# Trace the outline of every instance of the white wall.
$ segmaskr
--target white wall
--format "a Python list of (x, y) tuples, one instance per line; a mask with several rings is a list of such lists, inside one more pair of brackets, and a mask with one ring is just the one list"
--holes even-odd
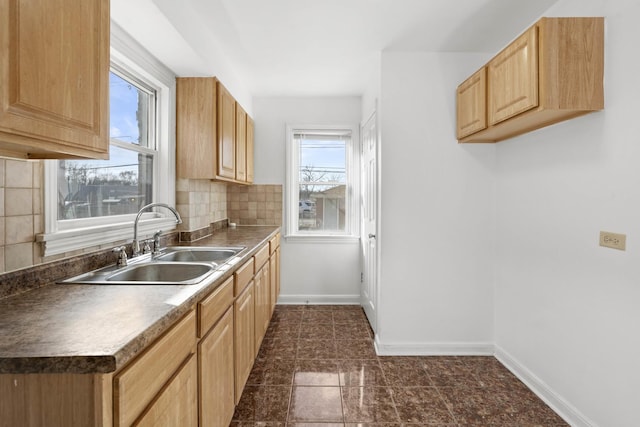
[(382, 54), (381, 91), (381, 195), (382, 201), (379, 236), (381, 263), (378, 350), (388, 354), (478, 353), (493, 352), (493, 307), (495, 212), (495, 145), (458, 145), (455, 136), (455, 89), (457, 84), (487, 59), (488, 55), (420, 53), (387, 53)]
[[(596, 425), (606, 427), (640, 425), (638, 407), (640, 392), (640, 203), (640, 84), (640, 64), (636, 45), (640, 37), (640, 4), (635, 0), (573, 0), (560, 2), (544, 16), (572, 16), (590, 15), (606, 17), (605, 110), (497, 144), (497, 269), (495, 306), (498, 355), (524, 376), (576, 425)], [(600, 229), (627, 234), (627, 252), (598, 247)]]
[[(255, 97), (253, 101), (255, 125), (255, 184), (285, 184), (286, 174), (285, 155), (286, 134), (285, 130), (286, 124), (359, 124), (361, 119), (361, 97)], [(329, 244), (325, 243), (305, 243), (288, 241), (285, 237), (281, 243), (282, 283), (280, 302), (341, 303), (345, 302), (358, 303), (360, 270), (359, 247), (358, 242)]]

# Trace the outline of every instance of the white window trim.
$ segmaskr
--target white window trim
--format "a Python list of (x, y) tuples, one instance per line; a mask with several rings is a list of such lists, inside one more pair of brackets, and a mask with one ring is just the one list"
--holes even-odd
[[(115, 23), (111, 21), (111, 63), (116, 65), (152, 84), (156, 90), (157, 104), (156, 108), (157, 142), (158, 153), (154, 170), (154, 201), (175, 206), (175, 165), (173, 153), (175, 152), (175, 74), (155, 58)], [(96, 246), (106, 246), (124, 240), (132, 240), (135, 214), (112, 217), (95, 218), (79, 228), (64, 230), (58, 229), (57, 216), (57, 160), (45, 161), (44, 182), (44, 201), (45, 233), (37, 235), (37, 241), (44, 243), (44, 257)], [(139, 224), (139, 238), (147, 238), (160, 229), (164, 231), (175, 229), (176, 225), (175, 220), (170, 212), (147, 213), (143, 215)]]
[[(322, 243), (353, 243), (359, 241), (359, 205), (357, 198), (359, 191), (359, 168), (360, 156), (359, 127), (351, 124), (323, 125), (295, 124), (286, 124), (286, 177), (285, 200), (285, 221), (286, 231), (285, 238), (287, 242)], [(299, 203), (299, 190), (298, 185), (299, 167), (297, 159), (299, 158), (299, 150), (293, 139), (293, 133), (298, 130), (347, 130), (351, 132), (351, 141), (346, 151), (347, 173), (347, 201), (349, 212), (346, 222), (346, 228), (344, 232), (310, 232), (306, 233), (298, 231)]]

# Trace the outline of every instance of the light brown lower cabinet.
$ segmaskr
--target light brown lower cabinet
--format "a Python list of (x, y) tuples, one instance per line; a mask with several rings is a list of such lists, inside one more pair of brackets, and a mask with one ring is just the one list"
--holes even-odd
[(201, 341), (198, 346), (198, 351), (200, 374), (199, 398), (200, 402), (200, 426), (207, 427), (213, 427), (228, 426), (232, 419), (235, 405), (234, 342), (234, 308), (230, 306), (217, 324)]
[[(154, 404), (169, 386), (171, 380), (188, 359), (195, 353), (196, 335), (196, 320), (195, 311), (191, 310), (186, 316), (161, 337), (158, 341), (145, 351), (114, 377), (114, 426), (129, 426), (139, 421), (148, 408)], [(197, 399), (194, 399), (192, 410), (197, 413)], [(197, 393), (197, 382), (193, 382), (193, 394)], [(170, 394), (163, 397), (163, 401), (172, 398)], [(170, 401), (167, 405), (174, 405)], [(181, 398), (176, 395), (176, 399)]]
[(157, 396), (149, 407), (133, 425), (140, 427), (171, 426), (181, 427), (198, 426), (197, 393), (198, 372), (196, 360), (196, 356), (192, 354), (161, 392)]
[(270, 314), (270, 307), (269, 264), (267, 261), (256, 273), (254, 278), (255, 288), (255, 345), (254, 349), (256, 357), (269, 323), (271, 315)]
[(237, 298), (234, 304), (234, 337), (235, 359), (235, 404), (239, 402), (243, 390), (252, 368), (255, 357), (254, 342), (255, 315), (254, 298), (254, 283), (252, 280)]

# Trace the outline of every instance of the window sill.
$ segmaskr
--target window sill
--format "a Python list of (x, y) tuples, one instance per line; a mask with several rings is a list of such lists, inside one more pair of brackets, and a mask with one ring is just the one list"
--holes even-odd
[[(124, 241), (122, 240), (131, 241), (133, 238), (133, 222), (122, 222), (113, 224), (82, 228), (45, 234), (40, 234), (36, 236), (36, 241), (43, 244), (45, 257), (103, 245), (116, 244), (113, 242)], [(140, 221), (138, 225), (138, 240), (149, 238), (158, 230), (167, 231), (175, 229), (176, 225), (175, 220), (170, 218), (156, 218)]]
[(357, 236), (345, 235), (306, 235), (296, 234), (294, 235), (289, 235), (285, 236), (286, 242), (293, 243), (313, 243), (336, 244), (348, 244), (359, 243), (361, 239)]

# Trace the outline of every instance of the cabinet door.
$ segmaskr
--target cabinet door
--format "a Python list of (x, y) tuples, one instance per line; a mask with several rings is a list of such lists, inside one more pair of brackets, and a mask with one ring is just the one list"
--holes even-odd
[(538, 103), (538, 59), (537, 36), (537, 26), (533, 26), (490, 61), (488, 65), (489, 109), (489, 121), (492, 125), (536, 107)]
[(486, 68), (483, 67), (457, 87), (457, 138), (461, 139), (467, 136), (484, 129), (487, 127), (486, 106)]
[(275, 251), (270, 258), (270, 282), (269, 286), (270, 292), (270, 313), (271, 315), (274, 311), (278, 296), (277, 293), (277, 255)]
[(255, 357), (254, 346), (254, 323), (255, 319), (254, 297), (253, 290), (255, 289), (252, 281), (237, 298), (234, 304), (234, 336), (235, 358), (235, 404), (239, 402), (242, 392), (251, 371)]
[(132, 421), (138, 419), (145, 409), (155, 400), (157, 395), (165, 388), (170, 379), (184, 362), (188, 359), (195, 350), (196, 336), (196, 319), (195, 312), (191, 311), (143, 353), (121, 371), (114, 379), (114, 425), (119, 426), (126, 426), (131, 425)]
[(247, 115), (246, 142), (246, 181), (249, 183), (253, 183), (254, 179), (254, 122), (252, 118)]
[(231, 306), (213, 329), (199, 344), (200, 386), (200, 425), (204, 427), (211, 427), (228, 426), (233, 416), (235, 404), (234, 373), (234, 350), (233, 309)]
[(276, 269), (277, 267), (276, 276), (276, 299), (278, 298), (281, 292), (281, 267), (280, 248), (279, 246), (276, 250)]
[(255, 341), (254, 348), (256, 358), (270, 319), (269, 300), (270, 296), (269, 281), (269, 263), (266, 263), (256, 274), (254, 279), (255, 287)]
[(76, 156), (91, 158), (107, 158), (109, 150), (108, 128), (109, 112), (109, 2), (100, 0), (3, 0), (0, 4), (0, 109), (0, 153), (14, 157), (37, 158), (72, 158)]
[(247, 143), (246, 134), (247, 114), (237, 102), (236, 104), (236, 170), (235, 179), (240, 182), (246, 182), (247, 178), (246, 173), (246, 155)]
[(217, 171), (217, 150), (216, 146), (217, 136), (216, 114), (217, 80), (213, 78), (176, 78), (176, 173), (179, 178), (200, 179), (215, 179)]
[(222, 84), (218, 82), (217, 91), (218, 98), (217, 111), (218, 118), (217, 122), (218, 140), (218, 177), (233, 180), (235, 179), (235, 171), (236, 167), (235, 158), (236, 154), (235, 119), (236, 115), (235, 100)]
[(176, 427), (187, 427), (191, 426), (196, 427), (198, 423), (197, 400), (197, 386), (198, 374), (196, 358), (193, 354), (188, 360), (160, 393), (151, 405), (133, 425), (137, 427), (171, 426)]

